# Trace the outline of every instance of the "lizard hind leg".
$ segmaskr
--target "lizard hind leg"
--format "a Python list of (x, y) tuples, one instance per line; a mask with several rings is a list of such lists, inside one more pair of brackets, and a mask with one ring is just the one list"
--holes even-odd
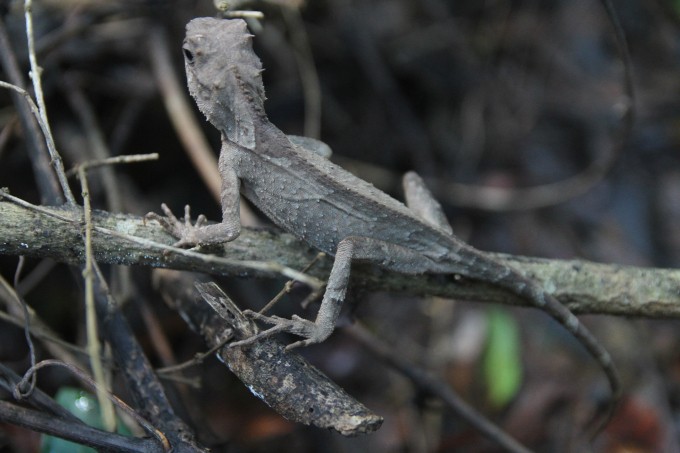
[(403, 177), (402, 183), (405, 195), (405, 199), (407, 207), (428, 223), (453, 235), (452, 228), (445, 215), (439, 202), (433, 196), (420, 176), (414, 172), (408, 172)]
[(338, 244), (333, 265), (322, 301), (315, 321), (306, 320), (298, 316), (287, 319), (275, 316), (267, 316), (247, 310), (243, 313), (252, 318), (274, 326), (250, 338), (232, 344), (232, 346), (240, 346), (253, 343), (259, 339), (268, 337), (281, 332), (287, 332), (303, 337), (303, 340), (288, 345), (286, 349), (290, 349), (321, 342), (331, 335), (334, 329), (342, 307), (349, 282), (352, 261), (357, 260), (373, 263), (382, 267), (404, 273), (418, 274), (436, 269), (436, 264), (419, 252), (397, 244), (372, 238), (353, 236), (344, 239)]

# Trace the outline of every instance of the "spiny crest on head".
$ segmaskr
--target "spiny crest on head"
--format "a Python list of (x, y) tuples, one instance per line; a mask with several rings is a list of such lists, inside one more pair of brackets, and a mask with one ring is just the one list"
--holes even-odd
[(263, 71), (262, 65), (260, 60), (253, 51), (252, 42), (253, 35), (248, 32), (246, 24), (242, 19), (235, 19), (233, 20), (223, 20), (222, 22), (228, 24), (225, 28), (228, 32), (230, 36), (226, 37), (222, 42), (228, 46), (228, 54), (233, 56), (230, 66), (239, 84), (252, 98), (253, 103), (258, 106), (262, 106), (265, 99), (265, 94), (261, 75)]
[(187, 40), (198, 42), (206, 55), (212, 55), (215, 59), (215, 65), (221, 65), (229, 69), (237, 68), (231, 72), (242, 80), (238, 83), (253, 97), (254, 102), (263, 105), (265, 97), (261, 74), (262, 70), (262, 65), (259, 59), (255, 54), (252, 47), (252, 40), (253, 36), (249, 31), (245, 21), (237, 19), (195, 18), (187, 26)]

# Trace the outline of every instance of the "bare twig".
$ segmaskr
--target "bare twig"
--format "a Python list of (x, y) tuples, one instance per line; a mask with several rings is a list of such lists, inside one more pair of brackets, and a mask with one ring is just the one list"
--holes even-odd
[(112, 296), (104, 279), (95, 262), (93, 267), (95, 288), (95, 303), (98, 317), (101, 321), (101, 326), (106, 339), (111, 346), (112, 355), (127, 383), (127, 388), (134, 400), (136, 405), (145, 415), (154, 426), (163, 431), (173, 449), (189, 452), (201, 452), (205, 450), (195, 443), (193, 432), (185, 422), (177, 416), (162, 386), (140, 346)]
[[(80, 348), (59, 338), (56, 332), (54, 332), (38, 317), (34, 310), (23, 301), (15, 289), (0, 275), (0, 300), (4, 300), (7, 306), (9, 314), (0, 311), (0, 318), (17, 326), (22, 328), (27, 325), (31, 334), (36, 337), (45, 342), (47, 350), (54, 356), (60, 358), (64, 361), (70, 363), (77, 363), (81, 362), (71, 353), (85, 354), (85, 352)], [(23, 306), (28, 313), (29, 322), (26, 322), (25, 314)]]
[(42, 70), (38, 65), (35, 51), (33, 27), (32, 12), (32, 0), (25, 0), (24, 5), (25, 12), (26, 32), (28, 44), (29, 59), (31, 68), (30, 74), (37, 102), (39, 122), (45, 138), (55, 172), (60, 183), (64, 196), (69, 204), (75, 205), (75, 199), (68, 185), (61, 158), (56, 148), (50, 128), (42, 89), (41, 78), (40, 78)]
[(82, 189), (85, 230), (84, 240), (85, 246), (85, 265), (82, 273), (85, 283), (85, 304), (87, 348), (93, 374), (96, 384), (96, 395), (101, 408), (103, 425), (109, 431), (114, 431), (116, 424), (114, 409), (106, 394), (107, 389), (106, 378), (101, 356), (102, 348), (99, 339), (97, 324), (97, 319), (94, 300), (94, 282), (93, 267), (94, 263), (92, 247), (92, 218), (89, 191), (86, 172), (88, 166), (82, 165), (77, 169)]
[(156, 160), (160, 157), (158, 153), (150, 153), (148, 154), (124, 155), (106, 158), (99, 160), (93, 160), (85, 163), (67, 172), (67, 175), (70, 176), (78, 172), (78, 168), (85, 167), (89, 170), (97, 167), (121, 164), (126, 164), (146, 162), (149, 161)]
[[(39, 369), (49, 366), (59, 366), (67, 369), (89, 388), (94, 391), (99, 392), (100, 388), (96, 382), (82, 370), (72, 365), (56, 360), (44, 360), (28, 369), (21, 380), (17, 382), (13, 393), (16, 399), (22, 399), (21, 390), (25, 385), (26, 380), (31, 378)], [(156, 438), (159, 444), (163, 446), (164, 451), (169, 451), (171, 447), (166, 436), (123, 401), (105, 389), (101, 389), (106, 398), (133, 419), (149, 434)]]
[(193, 358), (184, 362), (178, 364), (157, 369), (156, 372), (162, 375), (169, 375), (200, 364), (206, 359), (223, 347), (232, 340), (232, 336), (226, 336), (222, 341), (217, 343), (204, 352), (196, 353)]
[[(293, 287), (295, 280), (290, 280), (285, 283), (283, 288), (263, 307), (257, 312), (260, 314), (264, 314), (271, 310), (278, 302), (282, 297), (290, 292)], [(312, 261), (303, 268), (302, 268), (301, 272), (306, 273), (321, 259), (327, 255), (323, 252), (320, 252)], [(306, 304), (303, 303), (302, 307), (306, 309)]]
[(515, 440), (468, 404), (446, 384), (414, 364), (404, 359), (403, 355), (393, 350), (386, 344), (373, 335), (359, 323), (344, 327), (344, 331), (367, 348), (369, 352), (410, 379), (419, 388), (439, 398), (444, 402), (454, 411), (481, 433), (491, 440), (508, 451), (512, 452), (529, 453), (528, 449)]
[[(30, 333), (30, 316), (28, 304), (21, 298), (16, 297), (21, 306), (24, 319), (24, 323), (23, 327), (25, 339), (29, 349), (30, 361), (31, 366), (35, 366), (36, 362), (35, 348)], [(25, 262), (25, 257), (21, 256), (18, 263), (14, 278), (13, 287), (17, 288), (19, 279)], [(35, 375), (31, 380), (30, 384), (31, 386), (31, 392), (36, 384)], [(16, 293), (13, 294), (17, 297)]]
[(31, 409), (15, 405), (6, 401), (0, 401), (0, 420), (43, 433), (63, 438), (75, 442), (108, 451), (115, 451), (123, 453), (162, 453), (167, 451), (153, 439), (147, 438), (136, 438), (108, 432), (93, 428), (77, 420), (68, 420)]
[[(30, 106), (22, 99), (22, 95), (16, 92), (10, 92), (26, 139), (27, 153), (31, 161), (35, 175), (36, 182), (40, 190), (43, 202), (53, 205), (63, 204), (63, 198), (60, 192), (59, 183), (54, 172), (50, 166), (49, 152), (40, 132), (40, 127), (37, 121), (37, 115), (32, 114)], [(4, 21), (0, 19), (0, 63), (11, 84), (24, 90), (26, 85), (11, 44)]]

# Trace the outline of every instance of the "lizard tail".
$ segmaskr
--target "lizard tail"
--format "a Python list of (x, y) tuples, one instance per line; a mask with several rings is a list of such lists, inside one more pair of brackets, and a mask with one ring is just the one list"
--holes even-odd
[[(523, 276), (519, 272), (505, 264), (489, 260), (491, 262), (485, 264), (485, 269), (478, 275), (468, 275), (475, 279), (479, 278), (494, 285), (505, 289), (528, 301), (535, 307), (544, 311), (557, 321), (579, 341), (596, 361), (603, 370), (609, 382), (612, 394), (606, 413), (600, 422), (595, 424), (591, 434), (591, 439), (595, 437), (604, 429), (611, 419), (622, 395), (622, 389), (619, 374), (609, 353), (595, 337), (579, 320), (570, 310), (551, 295), (539, 284)], [(479, 263), (479, 256), (474, 257)], [(472, 249), (473, 253), (478, 251)]]

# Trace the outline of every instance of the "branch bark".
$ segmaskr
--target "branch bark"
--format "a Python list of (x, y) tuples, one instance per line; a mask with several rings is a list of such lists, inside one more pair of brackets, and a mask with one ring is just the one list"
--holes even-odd
[[(299, 270), (313, 260), (317, 252), (288, 234), (267, 230), (244, 229), (239, 239), (209, 251), (214, 255), (228, 258), (230, 263), (217, 263), (211, 255), (167, 253), (167, 246), (176, 241), (154, 222), (145, 223), (142, 217), (98, 211), (94, 215), (95, 232), (93, 239), (96, 260), (100, 263), (147, 266), (243, 277), (278, 277), (277, 266), (287, 266)], [(680, 318), (680, 270), (634, 267), (596, 263), (580, 260), (552, 260), (496, 254), (496, 258), (514, 266), (523, 274), (539, 282), (559, 300), (577, 314), (589, 313), (662, 318)], [(71, 264), (80, 264), (85, 260), (81, 232), (81, 210), (47, 207), (31, 208), (0, 199), (0, 254), (45, 258)], [(372, 266), (356, 265), (352, 281), (354, 286), (363, 289), (519, 305), (526, 305), (525, 301), (490, 285), (453, 276), (431, 275), (408, 276), (392, 273)], [(309, 271), (309, 275), (326, 280), (332, 260), (326, 259)], [(239, 265), (237, 261), (257, 261), (274, 263), (271, 270), (257, 270)]]

